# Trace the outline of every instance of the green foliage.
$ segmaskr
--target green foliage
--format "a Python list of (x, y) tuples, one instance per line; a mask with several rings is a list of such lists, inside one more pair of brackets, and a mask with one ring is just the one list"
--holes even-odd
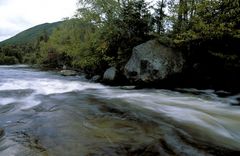
[(23, 56), (23, 61), (22, 62), (26, 64), (36, 64), (37, 62), (36, 57), (37, 59), (37, 54), (35, 53), (28, 53)]
[(0, 65), (7, 65), (18, 64), (19, 63), (17, 58), (13, 56), (5, 56), (4, 54), (0, 53)]
[(171, 33), (171, 37), (174, 41), (175, 46), (182, 48), (188, 49), (192, 47), (192, 49), (198, 49), (192, 46), (198, 46), (198, 48), (205, 49), (205, 51), (213, 51), (226, 55), (222, 53), (232, 53), (238, 54), (237, 45), (239, 41), (240, 33), (240, 16), (239, 18), (240, 10), (240, 4), (239, 0), (231, 0), (233, 1), (225, 0), (220, 0), (222, 1), (214, 0), (195, 1), (193, 0), (180, 0), (179, 3), (173, 3), (172, 8), (171, 16), (173, 23), (173, 30)]
[[(210, 50), (217, 51), (213, 48), (215, 45), (211, 41), (213, 40), (222, 43), (228, 39), (234, 43), (236, 38), (239, 38), (239, 9), (238, 2), (234, 0), (234, 4), (226, 0), (220, 1), (216, 1), (208, 0), (204, 1), (186, 0), (158, 0), (154, 8), (150, 6), (143, 0), (90, 0), (79, 0), (80, 6), (74, 19), (67, 20), (59, 29), (55, 30), (48, 41), (41, 43), (39, 62), (46, 65), (47, 64), (53, 63), (53, 66), (61, 66), (64, 64), (77, 68), (93, 72), (101, 72), (109, 66), (115, 66), (121, 69), (130, 57), (133, 47), (151, 38), (150, 34), (155, 34), (156, 31), (159, 36), (159, 41), (165, 45), (187, 50), (187, 47), (192, 47), (197, 42), (201, 45), (208, 46), (208, 44), (213, 44)], [(154, 13), (151, 15), (151, 8), (153, 8)], [(67, 56), (65, 60), (63, 56)], [(168, 8), (168, 14), (166, 11)]]
[[(239, 28), (240, 20), (239, 16), (238, 16), (240, 12), (239, 1), (230, 1), (225, 0), (223, 1), (203, 1), (203, 2), (196, 5), (197, 9), (196, 10), (196, 14), (193, 18), (192, 21), (192, 25), (190, 28), (199, 38), (208, 39), (212, 39), (221, 38), (227, 35), (234, 37), (234, 35), (239, 34)], [(234, 7), (233, 3), (234, 4), (233, 2), (237, 3)]]
[(23, 53), (21, 49), (19, 47), (15, 46), (3, 46), (5, 47), (0, 47), (0, 64), (14, 64), (21, 63), (22, 61)]
[(151, 15), (149, 11), (148, 5), (142, 0), (139, 1), (131, 1), (123, 4), (121, 10), (118, 16), (119, 17), (107, 22), (106, 21), (104, 26), (99, 30), (100, 34), (100, 41), (102, 42), (99, 47), (104, 55), (105, 61), (107, 61), (108, 65), (113, 66), (122, 66), (129, 58), (131, 54), (133, 47), (149, 39), (149, 33), (153, 30), (153, 26), (151, 22)]
[[(80, 0), (83, 8), (79, 8), (76, 16), (77, 17), (66, 21), (56, 30), (52, 34), (47, 42), (41, 42), (40, 47), (40, 52), (39, 63), (44, 65), (57, 66), (67, 65), (75, 68), (79, 68), (88, 72), (96, 72), (100, 73), (109, 66), (121, 66), (130, 57), (132, 48), (138, 44), (148, 39), (149, 34), (153, 29), (153, 25), (151, 25), (151, 15), (147, 4), (143, 0), (124, 2), (112, 0), (106, 0), (102, 1), (96, 0), (91, 1), (85, 0)], [(62, 55), (66, 55), (68, 59), (63, 59)]]
[(86, 46), (84, 42), (90, 39), (91, 32), (94, 31), (94, 26), (93, 28), (92, 24), (88, 24), (76, 19), (72, 19), (63, 23), (59, 28), (55, 30), (49, 39), (48, 42), (41, 42), (40, 47), (40, 57), (38, 62), (45, 65), (46, 66), (56, 66), (56, 67), (60, 66), (67, 65), (75, 67), (80, 67), (83, 63), (82, 59), (80, 59), (86, 55), (82, 52), (81, 51), (86, 48)]

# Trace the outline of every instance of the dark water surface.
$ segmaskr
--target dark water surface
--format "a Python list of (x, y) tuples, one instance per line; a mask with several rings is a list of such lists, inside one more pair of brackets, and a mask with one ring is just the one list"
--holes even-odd
[(111, 87), (89, 82), (82, 77), (62, 77), (53, 72), (42, 72), (22, 65), (20, 66), (0, 66), (0, 128), (4, 129), (4, 134), (0, 139), (0, 156), (104, 156), (132, 155), (141, 156), (154, 156), (158, 155), (165, 156), (191, 156), (214, 155), (226, 156), (240, 155), (240, 112), (239, 99), (240, 95), (232, 95), (222, 91), (187, 89), (180, 89), (176, 91), (153, 89), (149, 89), (135, 90), (130, 87)]

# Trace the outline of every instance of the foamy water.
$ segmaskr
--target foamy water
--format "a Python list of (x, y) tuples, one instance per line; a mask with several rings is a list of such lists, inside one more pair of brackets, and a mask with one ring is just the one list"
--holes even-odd
[[(2, 124), (7, 127), (12, 125), (8, 125), (7, 121), (14, 122), (11, 120), (4, 121), (6, 116), (22, 113), (30, 112), (34, 114), (34, 110), (48, 110), (52, 111), (59, 107), (71, 107), (81, 106), (82, 100), (85, 105), (82, 110), (74, 107), (72, 111), (84, 111), (85, 114), (92, 105), (85, 104), (89, 102), (100, 106), (107, 102), (108, 107), (112, 105), (125, 109), (129, 104), (129, 112), (134, 112), (137, 108), (137, 113), (145, 115), (144, 109), (150, 111), (156, 117), (152, 117), (152, 121), (161, 123), (165, 122), (173, 127), (178, 131), (184, 132), (184, 135), (199, 141), (236, 151), (240, 150), (240, 111), (239, 102), (240, 94), (230, 95), (226, 92), (220, 91), (226, 95), (223, 98), (218, 95), (219, 91), (209, 90), (185, 89), (179, 89), (179, 91), (175, 91), (156, 89), (126, 90), (119, 87), (109, 87), (96, 83), (91, 83), (80, 77), (61, 77), (56, 73), (42, 72), (28, 68), (27, 66), (0, 66), (0, 98), (0, 111), (4, 109), (2, 116)], [(8, 105), (14, 105), (14, 113), (10, 111), (8, 115), (5, 110)], [(49, 133), (40, 129), (38, 132), (45, 135)], [(35, 117), (32, 117), (31, 122), (35, 124)], [(151, 120), (151, 113), (147, 115)], [(89, 122), (83, 125), (90, 125)], [(62, 111), (64, 117), (64, 108)], [(44, 119), (45, 115), (40, 121)], [(20, 123), (19, 119), (16, 121)]]
[[(226, 97), (219, 97), (213, 90), (199, 91), (202, 94), (198, 95), (190, 94), (192, 89), (186, 89), (190, 92), (188, 94), (180, 93), (175, 91), (163, 90), (157, 90), (153, 89), (151, 90), (141, 90), (121, 91), (117, 90), (106, 96), (106, 98), (117, 98), (122, 99), (136, 106), (151, 110), (160, 114), (169, 121), (174, 122), (179, 126), (188, 131), (189, 131), (189, 134), (204, 140), (210, 140), (215, 142), (220, 146), (226, 146), (235, 149), (240, 149), (240, 106), (232, 106), (239, 103), (240, 94)], [(192, 92), (196, 92), (197, 90), (193, 88)]]

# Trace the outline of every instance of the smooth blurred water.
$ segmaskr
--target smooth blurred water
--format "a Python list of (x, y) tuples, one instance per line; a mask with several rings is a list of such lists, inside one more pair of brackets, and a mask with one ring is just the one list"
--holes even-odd
[(0, 66), (0, 128), (4, 129), (5, 133), (0, 140), (0, 156), (14, 156), (39, 155), (68, 156), (91, 155), (194, 155), (240, 155), (240, 108), (239, 104), (240, 94), (231, 95), (231, 94), (223, 91), (188, 89), (165, 90), (157, 89), (143, 89), (137, 90), (130, 86), (120, 87), (111, 87), (89, 82), (80, 76), (72, 77), (63, 77), (54, 72), (45, 72), (30, 68), (27, 66), (20, 65), (16, 66)]

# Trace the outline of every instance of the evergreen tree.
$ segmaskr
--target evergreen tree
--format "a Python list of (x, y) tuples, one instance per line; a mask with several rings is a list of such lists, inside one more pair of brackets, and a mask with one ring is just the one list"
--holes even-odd
[(157, 33), (160, 34), (164, 33), (165, 29), (164, 28), (165, 17), (167, 16), (164, 11), (164, 10), (166, 6), (166, 0), (158, 0), (156, 6), (158, 7), (154, 8), (155, 12), (155, 20), (157, 29)]

